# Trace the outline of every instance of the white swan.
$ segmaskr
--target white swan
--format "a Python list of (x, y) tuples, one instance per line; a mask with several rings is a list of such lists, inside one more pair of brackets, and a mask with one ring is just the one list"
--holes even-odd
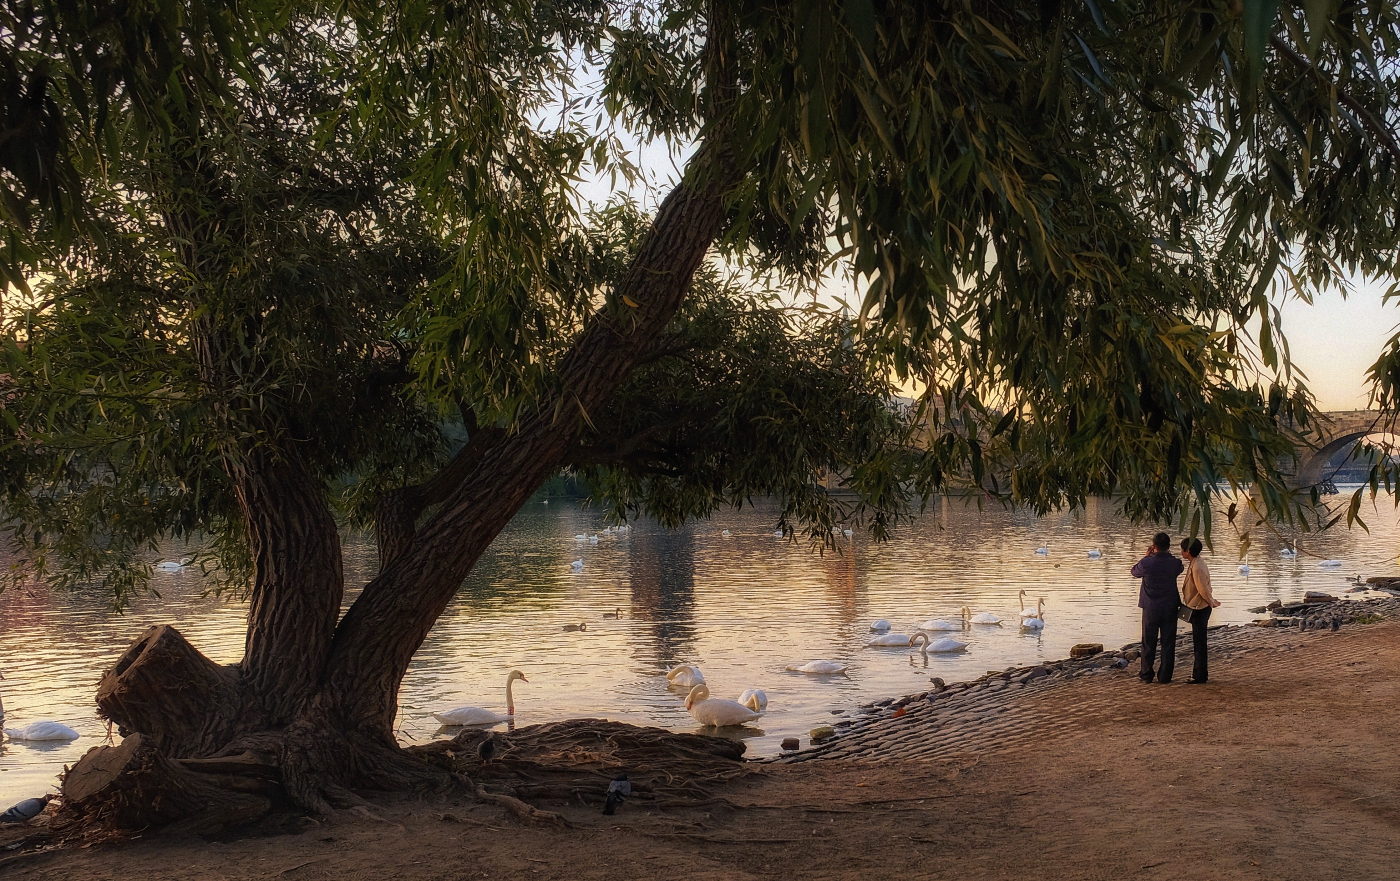
[(1245, 561), (1238, 568), (1239, 574), (1246, 576), (1250, 575), (1251, 569), (1248, 562), (1248, 558), (1246, 555)]
[(890, 632), (882, 634), (873, 638), (866, 643), (866, 647), (880, 647), (907, 646), (911, 644), (911, 635)]
[(1340, 560), (1334, 559), (1330, 559), (1319, 562), (1318, 566), (1324, 568), (1340, 568), (1344, 563)]
[[(79, 733), (70, 727), (54, 721), (39, 721), (20, 728), (3, 730), (4, 735), (13, 741), (69, 741), (80, 737)], [(5, 720), (5, 712), (2, 699), (0, 702), (0, 728)], [(0, 673), (0, 680), (4, 679), (4, 675)]]
[(1036, 549), (1035, 552), (1036, 555), (1047, 556), (1049, 552), (1048, 547), (1048, 541)]
[(571, 562), (571, 569), (574, 571), (581, 571), (583, 567), (584, 563), (583, 559), (579, 558)]
[(758, 713), (763, 713), (766, 709), (768, 702), (766, 694), (762, 689), (750, 688), (741, 693), (738, 700), (740, 704), (748, 707)]
[(1281, 557), (1291, 559), (1296, 558), (1297, 554), (1296, 548), (1285, 545), (1279, 552)]
[(731, 536), (731, 534), (730, 530), (726, 529), (722, 530), (721, 536), (727, 537)]
[(987, 612), (972, 614), (969, 608), (964, 607), (963, 611), (965, 620), (972, 624), (985, 625), (995, 625), (1000, 626), (1002, 622), (1001, 618), (991, 613)]
[(784, 531), (780, 529), (781, 530), (775, 530), (773, 534), (775, 538), (776, 537), (781, 538), (785, 537)]
[(685, 687), (690, 687), (705, 684), (705, 679), (698, 666), (686, 664), (677, 666), (665, 674), (671, 685)]
[(883, 619), (878, 619), (871, 624), (869, 630), (877, 632), (883, 632), (888, 631), (891, 627), (890, 621)]
[(967, 643), (948, 637), (930, 641), (927, 633), (916, 633), (910, 644), (912, 648), (918, 646), (925, 657), (931, 652), (936, 653), (954, 653), (964, 651), (967, 647)]
[(16, 729), (5, 729), (4, 733), (9, 740), (16, 741), (70, 741), (76, 739), (80, 736), (78, 732), (68, 726), (52, 721), (41, 721), (32, 723), (22, 728)]
[(518, 670), (511, 670), (508, 675), (506, 684), (507, 714), (502, 716), (492, 711), (477, 707), (458, 707), (439, 713), (432, 714), (443, 726), (467, 726), (490, 725), (511, 721), (514, 715), (513, 690), (513, 682), (517, 680), (528, 682), (527, 678)]
[(1044, 628), (1045, 624), (1043, 613), (1044, 599), (1040, 598), (1037, 603), (1037, 607), (1034, 613), (1023, 614), (1020, 625), (1023, 629), (1034, 630), (1039, 630)]
[(1089, 550), (1087, 555), (1089, 559), (1098, 559), (1102, 556), (1101, 552), (1098, 548), (1094, 548)]
[(588, 540), (588, 536), (584, 534), (576, 534), (574, 538), (578, 542), (584, 542)]
[(166, 572), (177, 572), (182, 570), (186, 567), (187, 563), (176, 561), (163, 561), (155, 565), (155, 570)]
[(792, 672), (797, 672), (816, 675), (828, 675), (841, 674), (846, 672), (848, 665), (828, 660), (814, 660), (798, 666), (794, 665), (787, 665), (786, 670)]
[(844, 537), (849, 537), (853, 536), (853, 530), (849, 529), (843, 529), (842, 533)]
[(702, 683), (692, 689), (686, 698), (686, 708), (697, 721), (706, 726), (720, 727), (737, 726), (758, 719), (761, 714), (748, 706), (735, 701), (710, 697), (708, 686)]

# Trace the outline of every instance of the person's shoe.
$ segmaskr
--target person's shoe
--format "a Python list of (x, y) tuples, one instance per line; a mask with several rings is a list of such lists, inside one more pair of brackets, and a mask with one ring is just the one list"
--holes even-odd
[(1170, 684), (1171, 680), (1169, 679), (1164, 679), (1160, 678), (1157, 680), (1157, 684)]
[(1153, 680), (1153, 676), (1149, 674), (1150, 675), (1146, 675), (1139, 673), (1138, 677), (1142, 682), (1147, 683), (1151, 683)]
[(1197, 679), (1193, 677), (1186, 680), (1187, 684), (1206, 684), (1208, 680), (1204, 679)]

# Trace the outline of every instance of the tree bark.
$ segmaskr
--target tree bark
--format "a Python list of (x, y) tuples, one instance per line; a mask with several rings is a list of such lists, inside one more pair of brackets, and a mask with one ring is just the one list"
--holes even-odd
[(100, 824), (109, 828), (129, 831), (165, 827), (196, 834), (217, 831), (225, 826), (247, 823), (266, 815), (273, 805), (267, 797), (245, 791), (220, 785), (221, 772), (200, 773), (169, 759), (137, 733), (124, 739), (119, 745), (94, 747), (63, 775), (63, 814), (72, 819)]
[(247, 524), (254, 563), (254, 575), (242, 672), (245, 685), (256, 696), (271, 725), (288, 723), (319, 684), (332, 643), (343, 594), (343, 564), (338, 529), (327, 503), (325, 488), (294, 455), (260, 449), (229, 465), (237, 496)]
[(194, 648), (173, 626), (156, 625), (143, 632), (100, 680), (96, 701), (103, 715), (118, 725), (122, 734), (142, 732), (148, 745), (174, 757), (209, 756), (227, 745), (241, 727), (258, 724), (259, 719), (250, 717), (238, 669), (217, 665)]

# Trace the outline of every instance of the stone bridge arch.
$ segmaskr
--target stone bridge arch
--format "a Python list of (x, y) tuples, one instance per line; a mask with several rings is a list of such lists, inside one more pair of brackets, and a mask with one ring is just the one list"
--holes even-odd
[(1296, 486), (1303, 487), (1316, 485), (1330, 478), (1331, 461), (1342, 451), (1369, 436), (1388, 434), (1392, 432), (1393, 427), (1380, 418), (1379, 410), (1356, 410), (1320, 414), (1324, 420), (1320, 446), (1314, 449), (1300, 450), (1297, 468), (1293, 481)]

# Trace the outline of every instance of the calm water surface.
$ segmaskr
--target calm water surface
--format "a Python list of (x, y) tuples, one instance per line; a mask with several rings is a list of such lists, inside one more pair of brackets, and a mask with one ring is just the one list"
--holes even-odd
[[(645, 522), (595, 545), (574, 537), (602, 532), (602, 515), (565, 499), (523, 510), (482, 561), (418, 652), (402, 689), (397, 731), (403, 744), (430, 741), (440, 730), (430, 712), (465, 704), (503, 711), (505, 673), (518, 667), (530, 680), (515, 686), (517, 724), (596, 716), (683, 731), (699, 730), (684, 709), (684, 690), (669, 688), (663, 672), (679, 662), (700, 664), (715, 696), (734, 698), (747, 687), (762, 687), (770, 698), (767, 715), (735, 736), (746, 737), (750, 755), (774, 754), (782, 737), (799, 736), (864, 702), (926, 689), (932, 675), (956, 682), (996, 669), (1065, 657), (1075, 642), (1100, 642), (1112, 648), (1138, 639), (1137, 583), (1127, 572), (1147, 542), (1147, 529), (1123, 521), (1107, 501), (1092, 502), (1086, 512), (1037, 519), (1029, 514), (943, 502), (886, 545), (859, 536), (841, 539), (839, 555), (774, 537), (774, 511), (765, 507), (724, 514), (673, 533)], [(235, 663), (242, 656), (246, 607), (203, 597), (197, 573), (156, 573), (158, 596), (143, 597), (123, 615), (110, 614), (100, 594), (34, 588), (0, 594), (0, 688), (10, 727), (50, 718), (76, 728), (83, 736), (69, 744), (0, 743), (0, 807), (54, 788), (58, 772), (107, 735), (92, 700), (101, 673), (143, 627), (172, 622), (212, 660)], [(1345, 592), (1351, 574), (1400, 576), (1396, 558), (1400, 521), (1386, 499), (1366, 518), (1371, 532), (1337, 530), (1301, 543), (1318, 557), (1279, 558), (1280, 539), (1256, 526), (1249, 578), (1237, 573), (1236, 540), (1219, 517), (1216, 555), (1207, 555), (1222, 606), (1212, 623), (1249, 622), (1249, 607), (1300, 597), (1306, 588)], [(885, 618), (906, 634), (928, 618), (956, 620), (963, 605), (1004, 617), (1009, 627), (975, 627), (960, 637), (970, 644), (965, 654), (912, 659), (907, 648), (865, 648), (871, 620)], [(345, 548), (348, 583), (361, 585), (376, 569), (373, 540), (351, 536)], [(1046, 628), (1038, 634), (1016, 628), (1020, 588), (1046, 600)], [(785, 672), (785, 666), (817, 658), (849, 663), (847, 676), (813, 677)], [(1320, 568), (1319, 557), (1341, 559), (1342, 569)], [(587, 630), (567, 633), (562, 627), (580, 622)]]

